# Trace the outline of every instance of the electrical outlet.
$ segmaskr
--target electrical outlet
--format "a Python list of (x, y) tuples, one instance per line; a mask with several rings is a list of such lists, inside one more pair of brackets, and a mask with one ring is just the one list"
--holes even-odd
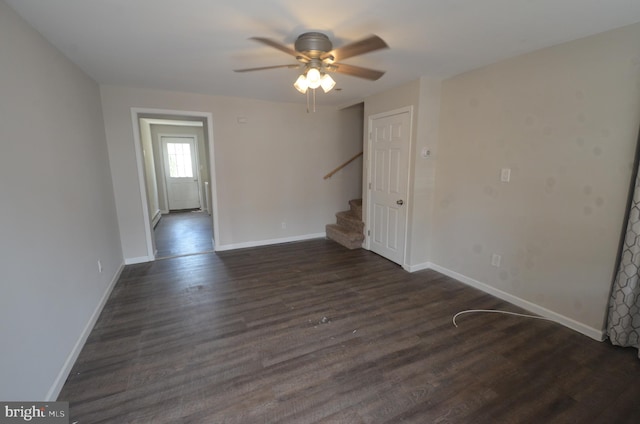
[(501, 182), (508, 182), (510, 181), (510, 177), (511, 169), (509, 168), (503, 168), (501, 171), (501, 177), (500, 175)]
[(286, 229), (287, 225), (286, 226), (286, 222), (282, 222), (281, 225), (281, 229)]
[(493, 254), (491, 260), (491, 265), (495, 267), (500, 267), (501, 260), (501, 256), (497, 254)]
[(102, 267), (101, 261), (99, 259), (97, 262), (98, 268), (98, 272), (101, 273), (102, 273), (103, 268)]

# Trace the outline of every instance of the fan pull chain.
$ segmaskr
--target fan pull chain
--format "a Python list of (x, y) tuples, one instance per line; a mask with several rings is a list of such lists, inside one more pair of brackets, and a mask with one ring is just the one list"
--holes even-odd
[(316, 110), (316, 89), (313, 89), (313, 111), (315, 114)]
[[(310, 89), (306, 91), (307, 102), (307, 106), (306, 111), (308, 113), (312, 112), (316, 113), (316, 89)], [(311, 97), (310, 99), (310, 91), (312, 92)]]

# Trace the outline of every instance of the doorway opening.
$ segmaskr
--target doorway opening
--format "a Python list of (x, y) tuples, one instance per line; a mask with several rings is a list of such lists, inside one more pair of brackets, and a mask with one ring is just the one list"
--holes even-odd
[(206, 113), (156, 110), (132, 108), (132, 117), (136, 139), (136, 151), (142, 197), (149, 260), (213, 252), (217, 225), (215, 179), (211, 115)]

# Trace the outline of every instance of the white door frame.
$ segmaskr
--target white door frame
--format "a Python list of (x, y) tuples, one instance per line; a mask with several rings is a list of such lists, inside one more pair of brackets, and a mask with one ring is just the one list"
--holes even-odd
[(194, 140), (195, 151), (194, 155), (196, 166), (196, 171), (198, 190), (198, 195), (201, 209), (204, 209), (204, 202), (202, 198), (202, 185), (200, 167), (198, 136), (194, 134), (174, 134), (158, 133), (158, 142), (162, 156), (161, 167), (162, 175), (165, 181), (163, 190), (165, 202), (166, 210), (169, 211), (169, 204), (166, 169), (165, 164), (165, 154), (162, 139), (164, 137), (179, 138), (186, 138)]
[(413, 121), (414, 117), (413, 110), (413, 105), (367, 116), (367, 147), (364, 159), (366, 166), (367, 183), (363, 185), (363, 189), (366, 193), (366, 206), (363, 212), (366, 227), (365, 230), (365, 242), (363, 246), (366, 250), (371, 250), (370, 224), (371, 212), (371, 203), (372, 199), (371, 192), (372, 168), (371, 151), (372, 153), (372, 124), (374, 120), (404, 113), (409, 113), (409, 142), (407, 160), (407, 172), (406, 176), (407, 188), (407, 193), (405, 203), (407, 212), (406, 217), (407, 221), (405, 227), (404, 241), (402, 263), (400, 264), (403, 268), (407, 268), (406, 257), (407, 259), (408, 237), (410, 228), (410, 224), (409, 220), (412, 195), (410, 191), (411, 187), (411, 165), (413, 138)]
[[(213, 229), (213, 239), (219, 235), (218, 205), (217, 188), (217, 181), (215, 169), (215, 161), (213, 131), (213, 119), (211, 113), (203, 112), (131, 107), (131, 116), (133, 129), (135, 153), (142, 210), (147, 251), (147, 257), (148, 261), (155, 261), (155, 255), (152, 236), (153, 231), (149, 217), (149, 209), (144, 170), (144, 162), (142, 150), (142, 143), (140, 135), (140, 129), (139, 118), (149, 115), (156, 115), (160, 118), (166, 119), (167, 116), (176, 117), (195, 118), (205, 118), (207, 126), (207, 134), (209, 149), (209, 170), (211, 178), (210, 191), (212, 205)], [(214, 251), (216, 245), (214, 240)]]

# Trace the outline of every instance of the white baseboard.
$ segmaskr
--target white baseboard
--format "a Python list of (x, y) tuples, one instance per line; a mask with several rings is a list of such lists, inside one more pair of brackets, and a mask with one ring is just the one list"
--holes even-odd
[(124, 268), (123, 263), (116, 272), (111, 280), (89, 320), (85, 326), (64, 364), (53, 384), (47, 393), (45, 401), (51, 402), (56, 400), (72, 368), (97, 321), (108, 299), (120, 276)]
[(126, 258), (125, 259), (124, 264), (126, 265), (130, 265), (142, 263), (150, 262), (154, 260), (156, 258), (150, 258), (147, 256), (142, 256), (144, 257)]
[(151, 226), (152, 224), (152, 228), (156, 228), (155, 227), (158, 223), (160, 220), (162, 215), (160, 209), (156, 210), (153, 216)]
[(312, 234), (297, 236), (283, 238), (264, 240), (248, 242), (239, 243), (235, 244), (217, 245), (214, 244), (214, 251), (223, 251), (239, 249), (252, 247), (256, 247), (292, 242), (297, 241), (301, 241), (313, 239), (326, 237), (326, 233), (315, 233), (317, 234)]
[(426, 268), (421, 269), (432, 269), (468, 285), (527, 310), (535, 314), (542, 316), (598, 341), (603, 341), (606, 337), (603, 329), (597, 329), (555, 312), (536, 304), (513, 295), (471, 278), (430, 262)]
[(404, 265), (403, 268), (404, 269), (409, 272), (415, 272), (423, 270), (430, 269), (431, 265), (431, 264), (427, 262), (425, 263), (414, 265)]

